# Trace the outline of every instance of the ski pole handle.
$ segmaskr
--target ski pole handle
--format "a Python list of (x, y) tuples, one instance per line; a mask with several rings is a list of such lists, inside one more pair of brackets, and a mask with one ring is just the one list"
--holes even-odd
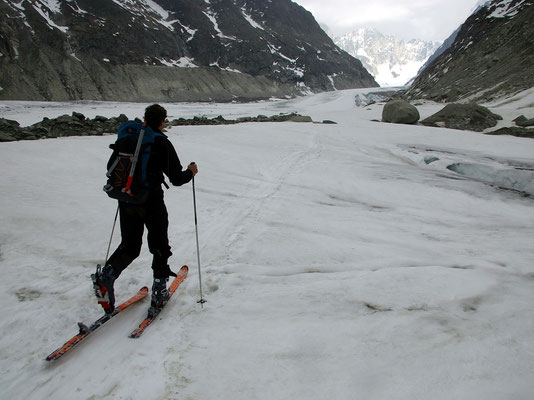
[(198, 168), (197, 170), (196, 164), (195, 162), (191, 162), (188, 167), (187, 169), (191, 171), (193, 175), (193, 185), (194, 183), (194, 177), (197, 172), (198, 174)]

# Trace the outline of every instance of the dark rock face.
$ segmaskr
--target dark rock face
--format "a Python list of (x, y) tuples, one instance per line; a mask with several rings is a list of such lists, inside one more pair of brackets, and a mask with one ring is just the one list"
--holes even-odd
[(518, 127), (504, 127), (490, 132), (486, 132), (486, 134), (491, 135), (507, 135), (521, 137), (530, 138), (534, 138), (534, 129), (530, 129)]
[(0, 117), (0, 142), (3, 142), (17, 140), (18, 137), (20, 137), (22, 130), (18, 122), (12, 120), (8, 120)]
[(444, 127), (453, 129), (466, 130), (481, 132), (496, 125), (498, 120), (502, 120), (502, 117), (493, 113), (488, 108), (473, 104), (449, 104), (437, 113), (420, 122), (424, 125), (436, 127)]
[(133, 101), (219, 101), (246, 100), (338, 89), (378, 86), (373, 78), (362, 66), (360, 62), (338, 48), (322, 30), (309, 12), (290, 0), (154, 0), (147, 2), (136, 0), (58, 0), (54, 2), (41, 0), (0, 0), (0, 99), (55, 100), (74, 100), (79, 99)]
[(518, 117), (515, 121), (514, 119), (515, 124), (521, 127), (529, 127), (534, 126), (534, 118), (528, 119), (524, 116), (520, 116), (522, 117)]
[(513, 0), (506, 2), (494, 0), (468, 18), (461, 27), (452, 45), (421, 72), (406, 93), (408, 99), (425, 98), (442, 102), (456, 102), (462, 100), (476, 102), (487, 101), (534, 87), (534, 23), (534, 0)]
[(529, 127), (534, 126), (534, 118), (528, 118), (523, 115), (522, 115), (513, 120), (513, 121), (517, 126), (524, 127)]
[(407, 124), (415, 124), (420, 119), (420, 115), (416, 107), (412, 105), (408, 102), (404, 100), (392, 100), (385, 104), (382, 115), (382, 121), (385, 122)]

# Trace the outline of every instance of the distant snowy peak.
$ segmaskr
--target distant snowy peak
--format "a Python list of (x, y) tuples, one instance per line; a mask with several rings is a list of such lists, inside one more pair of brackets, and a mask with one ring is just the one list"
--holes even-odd
[(356, 58), (360, 60), (381, 86), (402, 86), (416, 75), (418, 71), (426, 61), (440, 46), (441, 42), (414, 39), (406, 41), (384, 34), (372, 28), (360, 28), (348, 34), (334, 39), (335, 43), (341, 48)]

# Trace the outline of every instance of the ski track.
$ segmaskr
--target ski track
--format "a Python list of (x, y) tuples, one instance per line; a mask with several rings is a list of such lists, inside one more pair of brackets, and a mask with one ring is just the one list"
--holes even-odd
[[(224, 246), (226, 253), (223, 260), (214, 260), (214, 264), (220, 263), (221, 261), (232, 262), (232, 253), (236, 251), (239, 252), (239, 242), (249, 234), (251, 229), (256, 226), (263, 220), (262, 213), (264, 209), (268, 207), (268, 203), (281, 191), (290, 175), (296, 174), (305, 168), (306, 164), (312, 161), (320, 155), (320, 148), (318, 142), (318, 134), (314, 133), (314, 138), (305, 150), (294, 151), (290, 153), (279, 156), (277, 163), (270, 165), (267, 169), (259, 171), (261, 178), (254, 189), (247, 192), (245, 197), (240, 195), (236, 200), (246, 199), (245, 203), (240, 201), (239, 206), (241, 209), (237, 216), (233, 216), (231, 221), (223, 225), (229, 228), (225, 235), (228, 239)], [(290, 128), (286, 131), (290, 133)]]

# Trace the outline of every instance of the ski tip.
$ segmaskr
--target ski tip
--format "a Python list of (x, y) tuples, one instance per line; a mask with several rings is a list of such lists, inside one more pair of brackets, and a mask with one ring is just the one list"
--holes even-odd
[(140, 290), (140, 292), (148, 292), (149, 288), (147, 286), (143, 286)]
[(62, 357), (66, 352), (62, 351), (60, 351), (60, 348), (53, 353), (48, 355), (45, 359), (45, 361), (50, 362), (56, 361)]

